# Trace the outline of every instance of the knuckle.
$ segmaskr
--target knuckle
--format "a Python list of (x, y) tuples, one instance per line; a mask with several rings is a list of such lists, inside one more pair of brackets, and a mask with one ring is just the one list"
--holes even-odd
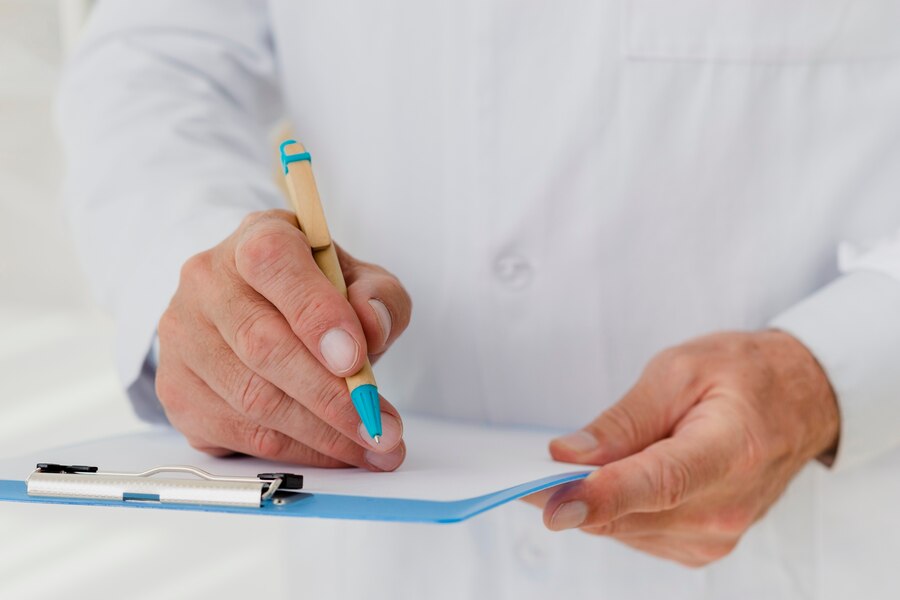
[(327, 423), (334, 425), (347, 424), (352, 422), (354, 413), (347, 389), (342, 380), (337, 380), (333, 379), (320, 391), (321, 413), (322, 419)]
[(649, 372), (671, 387), (685, 388), (696, 378), (697, 360), (693, 353), (681, 346), (676, 346), (664, 350), (651, 359), (648, 368)]
[(643, 427), (639, 420), (632, 410), (622, 404), (615, 404), (608, 409), (604, 415), (605, 419), (603, 421), (609, 429), (603, 433), (603, 437), (607, 438), (611, 441), (618, 439), (627, 440), (632, 440), (643, 439), (642, 434)]
[(740, 442), (738, 457), (733, 466), (739, 472), (749, 473), (754, 471), (762, 465), (768, 456), (775, 456), (781, 458), (785, 458), (790, 455), (792, 450), (791, 443), (783, 436), (774, 436), (764, 441), (756, 432), (749, 419), (742, 419), (739, 424), (740, 430), (735, 436)]
[(626, 489), (626, 484), (628, 476), (617, 463), (612, 464), (596, 471), (585, 480), (590, 498), (592, 503), (590, 521), (597, 526), (603, 526), (618, 519), (627, 513), (628, 500), (622, 490)]
[(659, 479), (656, 483), (658, 494), (657, 505), (664, 509), (674, 508), (684, 502), (691, 484), (691, 473), (689, 467), (681, 460), (673, 456), (668, 456), (662, 463), (657, 471)]
[(237, 353), (248, 366), (258, 368), (264, 368), (268, 365), (280, 342), (281, 328), (266, 308), (260, 307), (248, 314), (237, 326), (235, 330), (235, 344)]
[(236, 249), (236, 260), (239, 270), (253, 274), (262, 273), (276, 268), (286, 254), (286, 250), (291, 239), (282, 228), (277, 227), (273, 225), (256, 225), (238, 245)]
[(303, 290), (298, 296), (293, 304), (295, 308), (288, 317), (292, 330), (298, 335), (304, 337), (317, 338), (323, 334), (332, 327), (334, 310), (329, 301), (328, 296), (322, 293)]
[(157, 334), (160, 340), (165, 340), (174, 339), (181, 329), (180, 320), (176, 311), (171, 304), (162, 314), (157, 325)]
[(680, 354), (680, 348), (677, 346), (671, 346), (660, 351), (651, 358), (648, 364), (651, 367), (662, 370), (668, 368), (671, 363), (676, 360)]
[(252, 425), (249, 430), (247, 442), (251, 453), (256, 456), (264, 458), (278, 458), (287, 448), (287, 438), (282, 434), (272, 429), (259, 425)]
[(710, 533), (735, 538), (739, 537), (754, 523), (754, 516), (752, 511), (744, 507), (734, 507), (724, 511), (720, 511), (711, 517), (704, 523), (703, 529)]
[(242, 220), (239, 226), (240, 230), (248, 229), (261, 220), (265, 219), (267, 215), (267, 211), (253, 211), (255, 212), (248, 213)]
[(407, 291), (397, 278), (391, 275), (388, 281), (388, 289), (390, 297), (394, 298), (396, 303), (394, 312), (398, 313), (391, 316), (397, 321), (393, 325), (396, 331), (400, 332), (404, 331), (409, 324), (413, 307), (412, 299)]
[(285, 394), (276, 388), (266, 380), (254, 372), (250, 372), (240, 392), (238, 399), (238, 407), (241, 412), (253, 420), (264, 423), (271, 422), (277, 419)]
[(220, 458), (232, 455), (234, 451), (228, 448), (213, 444), (205, 440), (190, 433), (184, 433), (185, 438), (189, 445), (196, 450), (202, 452), (211, 456)]
[(347, 445), (345, 436), (335, 429), (331, 427), (322, 427), (319, 432), (320, 442), (318, 446), (325, 455), (338, 459), (349, 456), (346, 446)]
[(759, 349), (757, 340), (753, 335), (742, 332), (740, 333), (721, 333), (715, 336), (715, 346), (717, 350), (731, 359), (740, 361), (745, 360), (757, 354)]
[(182, 266), (180, 272), (180, 282), (181, 286), (185, 286), (198, 285), (205, 281), (211, 271), (211, 265), (212, 263), (210, 251), (205, 251), (192, 256), (185, 261)]
[(210, 445), (203, 440), (192, 435), (188, 433), (182, 432), (188, 444), (194, 449), (202, 452), (206, 452)]
[(680, 381), (689, 377), (695, 367), (695, 360), (692, 355), (674, 348), (666, 361), (664, 367), (664, 372), (669, 380)]
[(155, 380), (155, 390), (158, 398), (167, 413), (178, 413), (183, 412), (184, 406), (184, 396), (181, 392), (181, 386), (168, 374), (168, 369), (160, 368), (157, 372)]

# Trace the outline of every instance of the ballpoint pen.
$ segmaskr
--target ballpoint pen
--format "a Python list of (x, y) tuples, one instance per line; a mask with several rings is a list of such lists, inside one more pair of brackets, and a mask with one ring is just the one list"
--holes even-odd
[[(334, 286), (346, 299), (347, 290), (335, 247), (329, 232), (323, 209), (312, 172), (310, 155), (301, 144), (293, 140), (286, 140), (280, 146), (281, 163), (286, 178), (290, 201), (296, 214), (299, 226), (308, 239), (314, 260), (319, 268)], [(356, 373), (345, 378), (352, 402), (369, 435), (379, 444), (382, 433), (381, 414), (377, 387), (371, 365), (367, 357), (362, 368)]]

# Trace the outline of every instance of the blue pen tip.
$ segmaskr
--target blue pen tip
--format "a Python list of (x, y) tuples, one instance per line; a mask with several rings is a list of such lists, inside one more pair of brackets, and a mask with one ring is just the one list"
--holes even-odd
[(382, 436), (381, 412), (377, 387), (370, 384), (364, 384), (354, 389), (351, 393), (351, 400), (361, 419), (368, 433), (373, 439), (377, 436)]

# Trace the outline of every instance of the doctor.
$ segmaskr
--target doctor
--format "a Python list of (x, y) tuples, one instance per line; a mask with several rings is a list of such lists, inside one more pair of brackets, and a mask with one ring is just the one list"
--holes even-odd
[[(323, 597), (448, 597), (770, 598), (895, 597), (900, 578), (883, 560), (897, 549), (900, 450), (900, 75), (900, 1), (715, 0), (371, 2), (154, 1), (100, 4), (62, 85), (61, 121), (70, 169), (65, 194), (79, 249), (98, 295), (117, 317), (119, 368), (139, 415), (173, 423), (194, 446), (216, 454), (235, 451), (308, 464), (394, 470), (403, 462), (402, 412), (411, 410), (464, 419), (570, 429), (548, 449), (559, 460), (604, 466), (586, 480), (530, 498), (544, 513), (522, 504), (453, 529), (307, 523), (296, 565)], [(328, 287), (274, 182), (270, 127), (285, 114), (310, 151), (349, 285), (349, 302)], [(357, 370), (366, 355), (377, 358), (386, 434), (378, 447), (360, 430), (340, 376)]]

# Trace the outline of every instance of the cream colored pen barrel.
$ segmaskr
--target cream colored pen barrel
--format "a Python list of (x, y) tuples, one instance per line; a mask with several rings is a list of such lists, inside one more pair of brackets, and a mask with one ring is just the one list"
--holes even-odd
[[(313, 251), (313, 257), (319, 268), (331, 282), (342, 294), (346, 299), (347, 290), (334, 244), (332, 243), (325, 249)], [(356, 374), (346, 377), (348, 388), (351, 391), (361, 385), (367, 384), (376, 385), (373, 370), (367, 357), (365, 363)]]
[[(343, 296), (347, 298), (347, 289), (334, 243), (331, 238), (309, 159), (291, 163), (285, 175), (291, 204), (297, 217), (299, 226), (306, 236), (310, 244), (315, 262), (326, 277)], [(351, 392), (359, 386), (367, 384), (376, 385), (370, 361), (366, 358), (364, 365), (356, 374), (346, 377), (348, 388)], [(293, 154), (306, 152), (302, 144), (295, 142), (289, 146)]]

